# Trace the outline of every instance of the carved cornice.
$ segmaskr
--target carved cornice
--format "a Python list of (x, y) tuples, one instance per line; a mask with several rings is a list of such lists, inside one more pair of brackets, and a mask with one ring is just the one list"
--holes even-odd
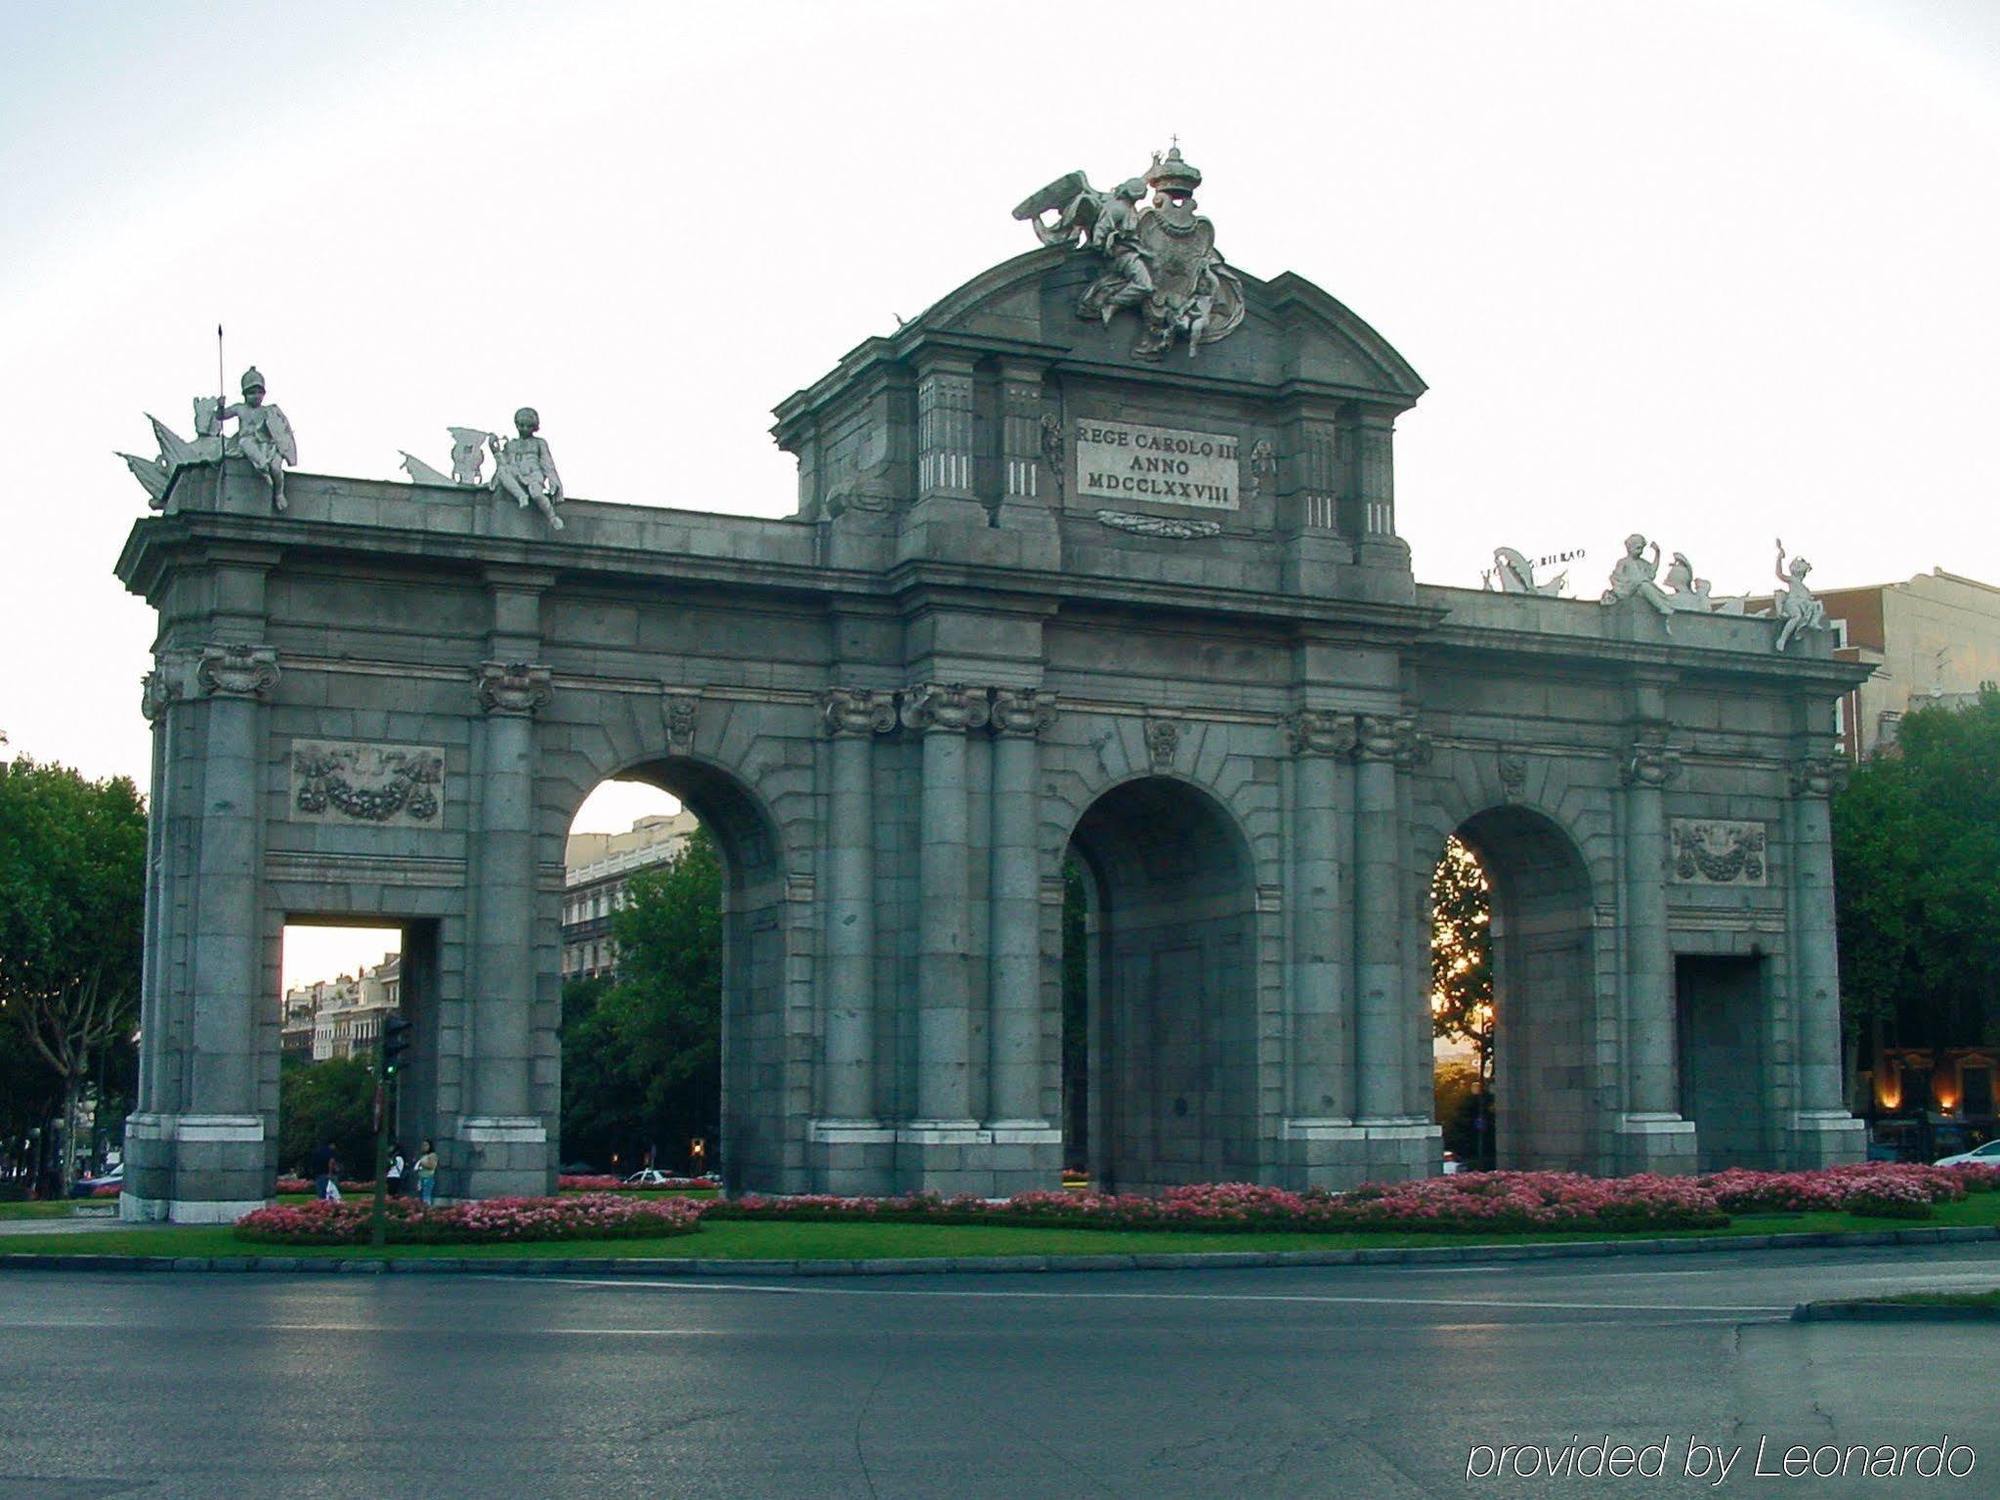
[(1359, 761), (1388, 761), (1403, 770), (1429, 763), (1432, 747), (1430, 738), (1420, 731), (1414, 715), (1359, 715), (1355, 716), (1353, 755)]
[(834, 687), (819, 695), (824, 731), (830, 736), (870, 736), (891, 731), (896, 727), (897, 718), (894, 693), (884, 690)]
[(1808, 756), (1795, 761), (1790, 768), (1789, 781), (1792, 794), (1797, 797), (1830, 797), (1845, 785), (1851, 768), (1845, 758), (1836, 756)]
[(1056, 717), (1056, 698), (1053, 692), (1036, 689), (999, 688), (993, 691), (991, 706), (991, 725), (995, 736), (1035, 737), (1053, 723)]
[(196, 680), (205, 695), (226, 697), (265, 698), (275, 686), (280, 676), (276, 650), (268, 646), (241, 644), (211, 645), (204, 646), (196, 668)]
[(691, 751), (698, 725), (700, 702), (700, 694), (683, 691), (669, 690), (663, 694), (662, 709), (670, 751), (683, 754)]
[(547, 666), (486, 660), (476, 668), (474, 676), (480, 707), (488, 713), (510, 716), (530, 716), (552, 700), (552, 670)]
[(1295, 756), (1343, 756), (1353, 753), (1357, 743), (1357, 733), (1353, 717), (1330, 710), (1301, 709), (1287, 716), (1282, 722), (1282, 730), (1287, 751)]
[(1619, 765), (1620, 780), (1625, 785), (1658, 790), (1677, 779), (1682, 771), (1682, 756), (1679, 749), (1666, 743), (1664, 727), (1649, 727), (1639, 731), (1621, 758)]
[(962, 733), (986, 725), (990, 715), (988, 691), (959, 684), (922, 683), (913, 685), (902, 694), (902, 722), (908, 728), (926, 733)]

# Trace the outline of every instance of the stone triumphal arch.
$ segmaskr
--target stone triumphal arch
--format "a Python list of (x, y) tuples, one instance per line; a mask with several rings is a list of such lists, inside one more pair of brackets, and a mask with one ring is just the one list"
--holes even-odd
[(1426, 881), (1445, 838), (1458, 831), (1494, 872), (1505, 1163), (1615, 1171), (1852, 1160), (1860, 1137), (1843, 1109), (1827, 821), (1833, 702), (1852, 682), (1799, 588), (1783, 622), (1733, 612), (1684, 566), (1661, 587), (1635, 544), (1603, 601), (1560, 597), (1507, 552), (1488, 591), (1417, 585), (1396, 522), (1391, 437), (1424, 386), (1401, 356), (1339, 301), (1292, 273), (1261, 281), (1224, 263), (1191, 195), (1198, 176), (1175, 152), (1108, 194), (1072, 173), (1020, 206), (1045, 244), (976, 278), (778, 406), (776, 440), (798, 459), (798, 512), (779, 520), (566, 500), (530, 410), (493, 449), (497, 488), (472, 431), (447, 474), (411, 459), (412, 483), (283, 472), (291, 425), (261, 398), (197, 413), (201, 434), (133, 464), (160, 512), (134, 526), (117, 571), (160, 617), (144, 700), (155, 740), (140, 1100), (127, 1131), (127, 1215), (220, 1219), (269, 1194), (277, 1164), (278, 940), (288, 920), (401, 925), (417, 1062), (404, 1081), (404, 1132), (438, 1139), (446, 1196), (549, 1190), (559, 1155), (559, 912), (564, 834), (581, 799), (606, 776), (640, 776), (676, 793), (713, 829), (726, 869), (723, 1167), (734, 1188), (1004, 1192), (1053, 1184), (1063, 1163), (1058, 962), (1064, 862), (1076, 858), (1090, 887), (1090, 1164), (1120, 1188), (1226, 1178), (1327, 1185), (1434, 1171)]

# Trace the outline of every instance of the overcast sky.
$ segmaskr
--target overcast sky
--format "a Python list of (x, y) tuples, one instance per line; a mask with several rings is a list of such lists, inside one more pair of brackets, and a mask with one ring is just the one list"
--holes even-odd
[[(768, 439), (769, 408), (855, 346), (1034, 241), (1010, 205), (1072, 167), (1104, 185), (1134, 173), (1177, 132), (1229, 260), (1260, 278), (1290, 269), (1324, 286), (1402, 351), (1432, 388), (1398, 429), (1398, 518), (1422, 580), (1475, 587), (1493, 546), (1591, 550), (1578, 591), (1595, 594), (1625, 532), (1653, 534), (1729, 593), (1768, 586), (1774, 536), (1811, 558), (1822, 586), (1891, 581), (1937, 566), (2000, 583), (1993, 367), (2000, 331), (2000, 7), (1975, 0), (1780, 0), (1244, 4), (734, 4), (55, 6), (0, 2), (0, 397), (10, 428), (0, 721), (13, 752), (143, 779), (149, 751), (137, 704), (153, 618), (110, 574), (145, 497), (111, 450), (152, 451), (145, 411), (187, 433), (191, 398), (215, 387), (215, 324), (227, 326), (227, 383), (255, 362), (298, 432), (303, 470), (394, 478), (401, 447), (444, 467), (449, 423), (504, 429), (515, 406), (534, 404), (572, 495), (597, 500), (779, 516), (793, 509), (792, 464)], [(606, 798), (592, 817), (622, 828), (636, 806)]]

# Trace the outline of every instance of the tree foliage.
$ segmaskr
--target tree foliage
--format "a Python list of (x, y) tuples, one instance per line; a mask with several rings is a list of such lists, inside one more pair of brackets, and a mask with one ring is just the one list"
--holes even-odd
[(626, 886), (626, 902), (612, 918), (618, 965), (613, 980), (571, 980), (564, 990), (562, 1154), (600, 1166), (632, 1164), (654, 1149), (662, 1166), (682, 1166), (690, 1137), (708, 1138), (712, 1157), (720, 1113), (721, 954), (721, 865), (707, 830), (699, 828), (673, 860), (635, 875)]
[(1851, 1030), (1879, 1020), (1898, 1045), (1939, 1047), (2000, 1042), (2000, 692), (1988, 685), (1966, 709), (1938, 705), (1911, 710), (1901, 722), (1897, 746), (1859, 766), (1832, 806), (1832, 820), (1844, 1015)]
[(1480, 1079), (1490, 1079), (1494, 1025), (1491, 949), (1490, 883), (1469, 848), (1455, 837), (1449, 839), (1432, 876), (1432, 1007), (1434, 1036), (1467, 1041), (1475, 1049)]
[[(144, 901), (146, 817), (138, 792), (129, 778), (90, 781), (74, 770), (21, 757), (0, 770), (0, 1018), (13, 1043), (53, 1075), (62, 1093), (63, 1121), (75, 1122), (79, 1098), (93, 1071), (104, 1072), (111, 1053), (129, 1049), (137, 1021)], [(62, 1190), (68, 1192), (75, 1161), (74, 1141), (61, 1160)]]
[(312, 1151), (331, 1142), (344, 1175), (360, 1178), (372, 1177), (375, 1158), (373, 1107), (375, 1087), (373, 1053), (349, 1058), (310, 1062), (290, 1056), (281, 1061), (279, 1114), (280, 1164), (284, 1170), (306, 1176)]

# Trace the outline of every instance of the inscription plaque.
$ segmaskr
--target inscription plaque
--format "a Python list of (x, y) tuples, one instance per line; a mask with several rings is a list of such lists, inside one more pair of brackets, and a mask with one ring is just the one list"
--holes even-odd
[(1232, 436), (1081, 417), (1072, 423), (1076, 470), (1075, 491), (1079, 496), (1230, 510), (1239, 508), (1238, 440)]

